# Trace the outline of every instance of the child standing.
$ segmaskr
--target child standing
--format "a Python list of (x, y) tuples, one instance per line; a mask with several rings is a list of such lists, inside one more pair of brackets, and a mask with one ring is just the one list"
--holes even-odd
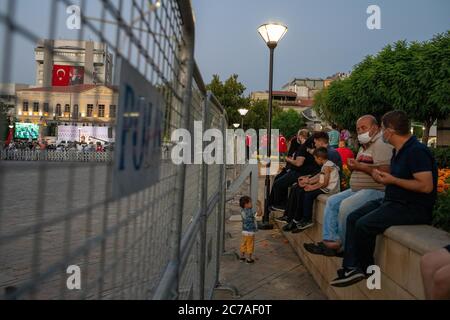
[(240, 261), (245, 262), (252, 265), (255, 261), (253, 260), (254, 246), (255, 234), (257, 231), (256, 212), (257, 211), (253, 209), (251, 197), (245, 196), (240, 199), (240, 203), (243, 226), (242, 236), (243, 235), (240, 249), (241, 253)]
[(312, 220), (314, 200), (321, 194), (334, 194), (340, 192), (340, 184), (339, 167), (334, 163), (328, 159), (328, 152), (326, 148), (319, 148), (314, 151), (314, 157), (317, 164), (321, 166), (321, 173), (315, 176), (315, 177), (303, 179), (300, 186), (303, 187), (304, 192), (301, 193), (299, 200), (301, 204), (296, 215), (294, 222), (296, 225), (292, 230), (293, 233), (297, 233), (307, 229), (313, 226), (313, 222)]

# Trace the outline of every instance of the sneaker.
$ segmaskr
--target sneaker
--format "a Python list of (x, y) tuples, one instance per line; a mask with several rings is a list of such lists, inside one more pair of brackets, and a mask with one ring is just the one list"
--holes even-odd
[(239, 260), (241, 261), (239, 262), (245, 262), (246, 260), (246, 258), (245, 257), (241, 257)]
[(347, 287), (355, 284), (365, 279), (366, 278), (366, 274), (360, 270), (356, 268), (357, 269), (342, 269), (338, 271), (338, 277), (331, 282), (331, 286), (338, 287)]
[(268, 209), (270, 209), (270, 211), (277, 211), (284, 212), (286, 209), (280, 206), (272, 206)]
[(275, 218), (276, 221), (283, 223), (289, 223), (289, 217), (286, 215), (281, 216), (283, 217)]
[(302, 220), (301, 222), (297, 224), (297, 228), (301, 230), (305, 230), (312, 227), (313, 225), (314, 227), (314, 223), (310, 220), (308, 221), (306, 220)]
[(293, 221), (290, 222), (286, 225), (282, 227), (283, 231), (288, 232), (294, 230), (296, 227), (296, 223)]
[(255, 262), (255, 260), (251, 259), (247, 259), (246, 262), (248, 264), (254, 264)]

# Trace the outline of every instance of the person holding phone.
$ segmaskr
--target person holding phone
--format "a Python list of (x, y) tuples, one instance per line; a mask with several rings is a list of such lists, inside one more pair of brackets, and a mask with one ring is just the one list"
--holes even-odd
[(332, 196), (327, 201), (324, 213), (323, 234), (323, 241), (318, 243), (309, 243), (304, 245), (305, 249), (310, 253), (328, 256), (333, 256), (340, 255), (345, 245), (346, 222), (349, 214), (366, 203), (373, 200), (380, 199), (384, 197), (385, 186), (375, 181), (372, 175), (373, 170), (377, 169), (386, 172), (390, 172), (390, 161), (392, 157), (393, 147), (388, 144), (383, 142), (379, 124), (375, 117), (371, 115), (365, 115), (358, 120), (356, 126), (358, 137), (361, 147), (357, 155), (356, 159), (349, 158), (347, 162), (348, 167), (352, 172), (350, 180), (350, 189)]

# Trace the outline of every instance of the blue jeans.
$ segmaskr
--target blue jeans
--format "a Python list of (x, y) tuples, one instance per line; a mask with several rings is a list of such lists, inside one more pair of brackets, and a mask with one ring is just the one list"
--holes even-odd
[(323, 233), (323, 239), (330, 241), (341, 241), (343, 246), (345, 246), (346, 223), (348, 215), (370, 201), (384, 198), (384, 192), (382, 191), (371, 189), (365, 189), (355, 192), (350, 189), (330, 197), (327, 201), (324, 214)]

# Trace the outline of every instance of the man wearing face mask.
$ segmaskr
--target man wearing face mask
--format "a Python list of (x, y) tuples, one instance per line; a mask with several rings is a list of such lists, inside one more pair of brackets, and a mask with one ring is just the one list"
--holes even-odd
[(287, 164), (275, 178), (271, 193), (269, 199), (269, 206), (273, 207), (273, 211), (279, 210), (283, 211), (287, 199), (288, 189), (292, 184), (296, 182), (301, 173), (299, 171), (300, 167), (296, 166), (293, 160), (297, 159), (301, 156), (304, 144), (309, 137), (309, 131), (305, 129), (300, 129), (296, 137), (291, 140), (290, 145), (286, 159)]
[(384, 197), (385, 186), (375, 181), (372, 176), (372, 172), (376, 169), (385, 172), (389, 172), (390, 168), (389, 166), (392, 155), (392, 146), (383, 142), (380, 128), (376, 118), (371, 115), (366, 115), (357, 120), (357, 132), (361, 147), (357, 155), (356, 159), (349, 159), (347, 164), (352, 173), (350, 180), (350, 189), (332, 196), (328, 199), (324, 212), (323, 235), (323, 241), (316, 244), (312, 243), (304, 245), (305, 249), (311, 253), (328, 256), (333, 256), (340, 255), (345, 245), (346, 220), (349, 214), (369, 201), (380, 199)]
[(338, 270), (338, 277), (330, 284), (337, 287), (345, 287), (356, 283), (366, 278), (368, 267), (374, 264), (374, 254), (376, 237), (392, 226), (407, 225), (430, 224), (432, 219), (432, 214), (437, 195), (437, 182), (438, 178), (436, 161), (427, 146), (419, 142), (416, 137), (410, 134), (411, 123), (407, 115), (402, 111), (391, 111), (384, 116), (382, 122), (382, 139), (394, 147), (393, 156), (391, 162), (391, 173), (383, 172), (379, 170), (373, 170), (372, 175), (375, 181), (386, 186), (385, 198), (368, 202), (363, 206), (353, 212), (348, 216), (347, 223), (346, 245), (342, 270)]

